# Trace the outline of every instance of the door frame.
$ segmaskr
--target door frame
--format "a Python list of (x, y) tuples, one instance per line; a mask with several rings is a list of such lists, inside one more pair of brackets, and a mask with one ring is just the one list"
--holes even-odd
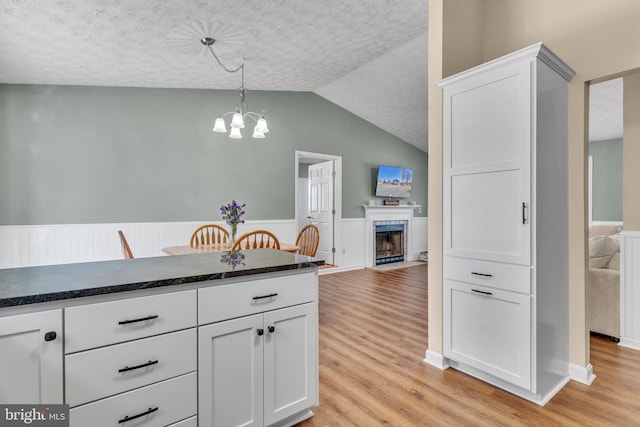
[(334, 254), (334, 262), (336, 266), (342, 265), (342, 248), (341, 235), (342, 213), (342, 157), (335, 155), (295, 150), (294, 173), (294, 197), (295, 201), (294, 218), (297, 227), (299, 218), (298, 217), (299, 205), (298, 196), (299, 186), (298, 188), (299, 163), (302, 158), (310, 158), (322, 161), (334, 160), (335, 175), (334, 179), (333, 206), (336, 212), (334, 217), (333, 232), (333, 247), (337, 250)]

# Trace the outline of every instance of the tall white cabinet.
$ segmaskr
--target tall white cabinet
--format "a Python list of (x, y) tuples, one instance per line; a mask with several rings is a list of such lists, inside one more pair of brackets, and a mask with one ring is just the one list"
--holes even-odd
[(568, 83), (575, 73), (543, 44), (539, 43), (450, 77), (438, 83), (443, 89), (443, 187), (443, 230), (444, 252), (443, 327), (444, 355), (449, 365), (539, 404), (545, 404), (569, 379), (568, 200)]

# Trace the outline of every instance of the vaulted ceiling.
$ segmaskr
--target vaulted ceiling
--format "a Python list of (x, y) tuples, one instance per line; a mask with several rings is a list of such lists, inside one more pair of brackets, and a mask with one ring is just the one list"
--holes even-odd
[(259, 0), (162, 1), (156, 0), (0, 0), (0, 83), (182, 88), (237, 89), (240, 84), (238, 75), (224, 72), (198, 40), (204, 36), (214, 36), (219, 42), (221, 60), (231, 68), (245, 61), (245, 84), (248, 90), (307, 91), (314, 92), (420, 149), (427, 151), (427, 0), (316, 0), (312, 1), (288, 0), (269, 1)]

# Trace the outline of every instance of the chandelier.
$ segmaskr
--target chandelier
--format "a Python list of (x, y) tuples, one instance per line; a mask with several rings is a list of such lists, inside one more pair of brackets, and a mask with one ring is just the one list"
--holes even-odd
[(244, 85), (244, 76), (245, 66), (243, 57), (241, 65), (234, 69), (227, 68), (221, 61), (212, 48), (215, 42), (214, 37), (204, 37), (199, 40), (211, 53), (218, 63), (226, 72), (231, 73), (241, 72), (241, 86), (239, 92), (239, 100), (234, 111), (231, 111), (221, 114), (219, 112), (214, 124), (213, 132), (226, 133), (227, 129), (224, 119), (225, 116), (232, 116), (230, 124), (231, 131), (228, 136), (233, 139), (242, 139), (241, 129), (245, 129), (245, 123), (247, 118), (251, 119), (256, 123), (251, 137), (260, 139), (265, 138), (265, 134), (269, 132), (264, 110), (260, 113), (250, 111), (246, 99), (247, 91)]

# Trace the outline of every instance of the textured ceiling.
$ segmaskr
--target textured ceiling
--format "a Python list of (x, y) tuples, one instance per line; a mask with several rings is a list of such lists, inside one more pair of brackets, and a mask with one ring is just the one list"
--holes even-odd
[(619, 78), (591, 85), (589, 96), (589, 141), (598, 141), (623, 138), (623, 78)]
[(317, 93), (366, 120), (377, 125), (388, 132), (427, 152), (427, 32), (365, 64), (344, 76), (316, 90)]
[[(224, 29), (219, 34), (221, 59), (230, 67), (237, 67), (245, 57), (245, 83), (248, 90), (313, 91), (421, 149), (427, 151), (426, 105), (426, 62), (427, 0), (317, 0), (310, 2), (298, 0), (225, 0), (205, 1), (117, 0), (0, 0), (0, 83), (234, 89), (240, 85), (238, 75), (225, 73), (198, 41), (203, 35), (195, 23), (223, 23)], [(194, 49), (173, 42), (177, 31), (182, 36), (193, 34)]]

